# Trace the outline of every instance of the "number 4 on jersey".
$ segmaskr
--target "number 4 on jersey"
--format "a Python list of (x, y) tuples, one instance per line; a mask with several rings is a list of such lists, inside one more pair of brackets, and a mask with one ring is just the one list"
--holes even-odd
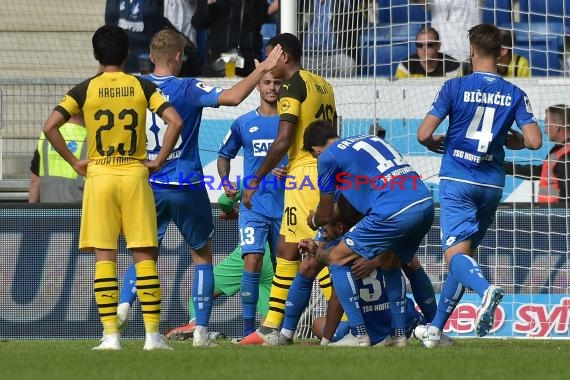
[[(493, 138), (492, 129), (495, 112), (495, 108), (489, 107), (478, 106), (471, 122), (466, 132), (465, 138), (476, 140), (478, 141), (478, 146), (477, 151), (481, 153), (486, 153)], [(479, 125), (481, 125), (481, 129), (479, 131)]]

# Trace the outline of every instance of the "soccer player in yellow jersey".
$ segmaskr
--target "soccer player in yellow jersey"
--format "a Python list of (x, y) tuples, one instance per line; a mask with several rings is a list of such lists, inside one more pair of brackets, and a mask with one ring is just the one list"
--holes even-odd
[[(270, 311), (260, 329), (242, 340), (242, 344), (257, 344), (268, 343), (272, 336), (279, 336), (277, 329), (283, 322), (286, 302), (289, 290), (294, 280), (312, 284), (313, 279), (295, 278), (298, 272), (300, 255), (298, 249), (298, 244), (300, 240), (314, 237), (315, 233), (306, 222), (311, 210), (316, 209), (319, 199), (316, 159), (302, 149), (304, 132), (308, 125), (317, 120), (326, 120), (336, 126), (337, 116), (333, 87), (323, 78), (301, 68), (302, 47), (297, 37), (286, 32), (275, 36), (268, 42), (267, 53), (271, 52), (279, 44), (284, 51), (272, 73), (275, 78), (282, 79), (278, 102), (279, 123), (278, 134), (266, 156), (264, 161), (256, 172), (256, 178), (248, 183), (242, 197), (242, 201), (247, 207), (251, 207), (251, 198), (257, 188), (265, 186), (263, 179), (281, 160), (287, 153), (289, 160), (287, 181), (285, 189), (284, 209), (277, 251), (277, 263), (270, 298)], [(327, 272), (322, 278), (321, 285), (325, 282), (330, 286), (330, 279)], [(305, 294), (307, 289), (305, 285), (302, 290)]]
[[(129, 48), (128, 36), (123, 29), (113, 26), (103, 26), (94, 33), (92, 40), (95, 58), (99, 61), (99, 74), (82, 82), (70, 90), (48, 118), (44, 126), (44, 134), (60, 155), (80, 174), (86, 177), (80, 235), (80, 250), (95, 250), (96, 260), (94, 287), (95, 296), (104, 330), (103, 342), (93, 349), (104, 350), (121, 350), (117, 325), (117, 310), (118, 292), (116, 270), (116, 256), (118, 235), (122, 232), (136, 264), (137, 284), (137, 295), (140, 301), (146, 333), (145, 350), (170, 349), (159, 332), (161, 292), (156, 266), (157, 252), (157, 226), (153, 195), (148, 182), (149, 171), (155, 171), (164, 163), (178, 138), (182, 127), (182, 120), (171, 104), (164, 99), (152, 82), (122, 72), (122, 67), (127, 57)], [(88, 147), (87, 160), (80, 160), (68, 149), (59, 129), (70, 117), (82, 111), (84, 115)], [(159, 115), (169, 127), (165, 133), (162, 148), (154, 161), (146, 161), (146, 112), (147, 108)]]

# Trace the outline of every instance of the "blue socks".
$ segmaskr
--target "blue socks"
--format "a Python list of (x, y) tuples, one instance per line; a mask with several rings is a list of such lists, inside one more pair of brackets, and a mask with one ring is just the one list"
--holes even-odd
[(363, 317), (359, 303), (359, 297), (355, 283), (352, 276), (350, 267), (331, 264), (329, 268), (334, 288), (340, 302), (348, 319), (348, 321), (353, 331), (355, 331), (357, 335), (366, 335), (366, 330)]
[(448, 273), (447, 277), (443, 284), (436, 315), (431, 324), (443, 331), (445, 325), (452, 313), (464, 294), (465, 288), (451, 273)]
[(192, 294), (196, 316), (196, 326), (208, 326), (208, 324), (210, 317), (212, 306), (214, 287), (214, 277), (212, 264), (201, 264), (195, 266), (195, 269), (193, 281)]
[(392, 320), (392, 335), (396, 337), (405, 336), (406, 325), (405, 322), (406, 298), (406, 284), (400, 268), (388, 271), (387, 270), (383, 271), (385, 286), (390, 305), (390, 309)]
[(243, 337), (247, 336), (255, 331), (255, 327), (256, 309), (259, 296), (259, 289), (260, 273), (244, 271), (242, 276), (240, 292), (243, 314), (244, 328)]
[(128, 303), (132, 306), (137, 296), (136, 291), (136, 271), (134, 263), (127, 270), (124, 275), (120, 296), (119, 300), (119, 304), (124, 303)]
[(297, 273), (291, 286), (287, 297), (284, 321), (282, 327), (285, 329), (295, 331), (297, 327), (299, 320), (309, 301), (311, 294), (314, 279), (305, 276), (300, 273)]
[(457, 254), (452, 257), (449, 266), (449, 271), (462, 285), (473, 290), (482, 298), (486, 289), (490, 286), (488, 282), (485, 278), (478, 263), (474, 259), (467, 255), (463, 254)]
[(435, 316), (437, 311), (437, 307), (434, 289), (430, 279), (423, 268), (424, 267), (420, 267), (407, 275), (411, 286), (414, 299), (420, 308), (428, 323), (431, 323)]

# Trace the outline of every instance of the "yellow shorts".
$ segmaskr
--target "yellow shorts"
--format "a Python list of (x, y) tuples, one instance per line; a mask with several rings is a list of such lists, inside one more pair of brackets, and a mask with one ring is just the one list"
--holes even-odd
[(110, 167), (103, 170), (99, 168), (88, 172), (87, 178), (85, 183), (79, 248), (84, 250), (101, 249), (117, 249), (119, 233), (123, 233), (128, 248), (158, 247), (156, 211), (153, 194), (148, 182), (148, 169), (140, 164), (128, 168)]
[(316, 210), (320, 198), (317, 178), (318, 176), (316, 164), (309, 166), (300, 166), (293, 169), (287, 174), (286, 188), (284, 198), (284, 212), (281, 225), (280, 234), (284, 236), (286, 242), (298, 242), (303, 239), (308, 238), (313, 238), (316, 233), (307, 225), (307, 219), (310, 210)]

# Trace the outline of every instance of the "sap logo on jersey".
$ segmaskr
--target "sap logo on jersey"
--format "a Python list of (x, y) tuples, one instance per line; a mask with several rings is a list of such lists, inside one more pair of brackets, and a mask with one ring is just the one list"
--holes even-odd
[(253, 150), (254, 156), (266, 156), (266, 155), (270, 148), (274, 140), (270, 139), (254, 139), (256, 140), (252, 140)]

